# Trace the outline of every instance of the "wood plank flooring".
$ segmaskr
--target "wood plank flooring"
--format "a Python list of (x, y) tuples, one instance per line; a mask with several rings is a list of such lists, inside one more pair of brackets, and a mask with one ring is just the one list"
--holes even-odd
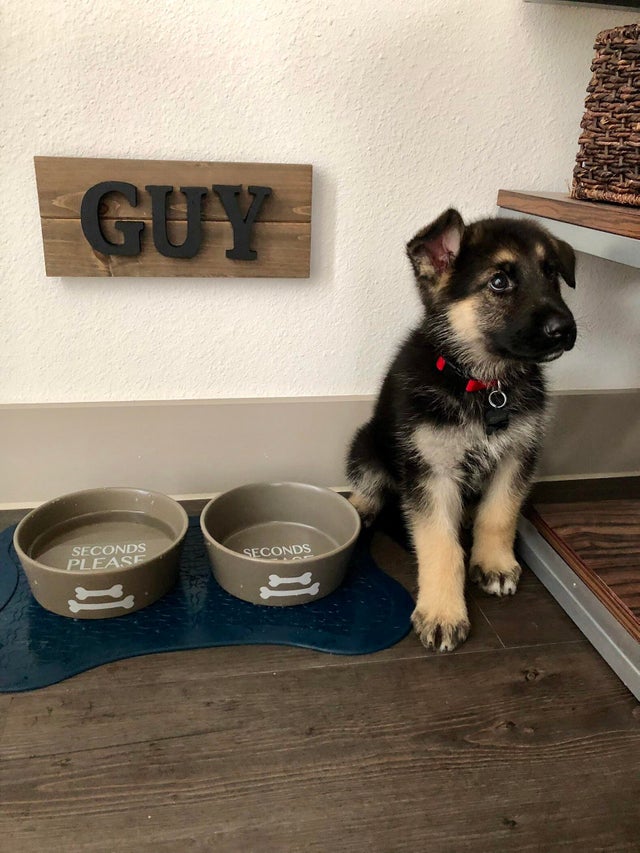
[[(637, 851), (640, 834), (640, 706), (530, 572), (526, 571), (516, 597), (500, 601), (469, 589), (472, 635), (458, 651), (449, 655), (427, 654), (413, 635), (383, 653), (347, 658), (287, 647), (231, 647), (150, 656), (109, 664), (40, 691), (0, 696), (0, 853), (63, 852), (220, 853), (343, 853), (427, 853), (477, 851)], [(376, 536), (373, 555), (384, 568), (411, 588), (415, 580), (412, 556), (385, 535)], [(0, 527), (17, 519), (0, 513)]]

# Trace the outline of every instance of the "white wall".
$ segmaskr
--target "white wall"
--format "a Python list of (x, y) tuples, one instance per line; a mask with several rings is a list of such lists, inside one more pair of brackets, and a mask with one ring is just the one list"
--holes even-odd
[[(640, 19), (639, 15), (502, 0), (265, 0), (261, 2), (122, 0), (48, 2), (5, 0), (2, 26), (2, 172), (0, 402), (26, 402), (354, 394), (374, 393), (392, 348), (417, 315), (417, 302), (403, 248), (408, 237), (448, 205), (456, 205), (467, 218), (494, 213), (498, 188), (565, 190), (570, 182), (595, 34), (603, 28)], [(45, 278), (32, 159), (34, 154), (312, 163), (314, 167), (312, 275), (309, 280), (63, 279)], [(579, 290), (570, 299), (584, 331), (577, 349), (552, 367), (556, 388), (640, 387), (640, 271), (581, 256)]]

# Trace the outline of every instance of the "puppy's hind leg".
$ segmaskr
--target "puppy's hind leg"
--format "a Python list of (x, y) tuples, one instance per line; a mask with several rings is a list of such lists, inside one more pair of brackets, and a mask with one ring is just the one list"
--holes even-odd
[(358, 430), (353, 438), (347, 459), (347, 475), (353, 491), (349, 499), (360, 515), (364, 526), (370, 526), (382, 507), (385, 493), (392, 485), (388, 474), (385, 470), (375, 447), (373, 422), (370, 421)]

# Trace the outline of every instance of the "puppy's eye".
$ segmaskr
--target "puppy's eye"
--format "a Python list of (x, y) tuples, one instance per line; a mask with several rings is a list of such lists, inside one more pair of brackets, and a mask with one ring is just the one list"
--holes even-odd
[(489, 279), (489, 286), (495, 293), (503, 293), (512, 289), (512, 284), (506, 273), (502, 272), (497, 272)]
[(549, 279), (555, 279), (557, 275), (557, 270), (553, 263), (548, 261), (544, 261), (541, 266), (543, 274)]

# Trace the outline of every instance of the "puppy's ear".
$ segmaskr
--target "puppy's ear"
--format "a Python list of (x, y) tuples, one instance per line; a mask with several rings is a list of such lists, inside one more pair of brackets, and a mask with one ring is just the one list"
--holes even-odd
[(457, 210), (450, 208), (432, 223), (417, 233), (407, 245), (407, 252), (413, 266), (416, 276), (429, 279), (441, 276), (449, 267), (459, 252), (461, 240), (465, 227), (462, 217)]
[(566, 284), (573, 288), (576, 288), (575, 271), (576, 260), (574, 250), (569, 244), (556, 238), (555, 242), (557, 249), (558, 264), (560, 273)]

